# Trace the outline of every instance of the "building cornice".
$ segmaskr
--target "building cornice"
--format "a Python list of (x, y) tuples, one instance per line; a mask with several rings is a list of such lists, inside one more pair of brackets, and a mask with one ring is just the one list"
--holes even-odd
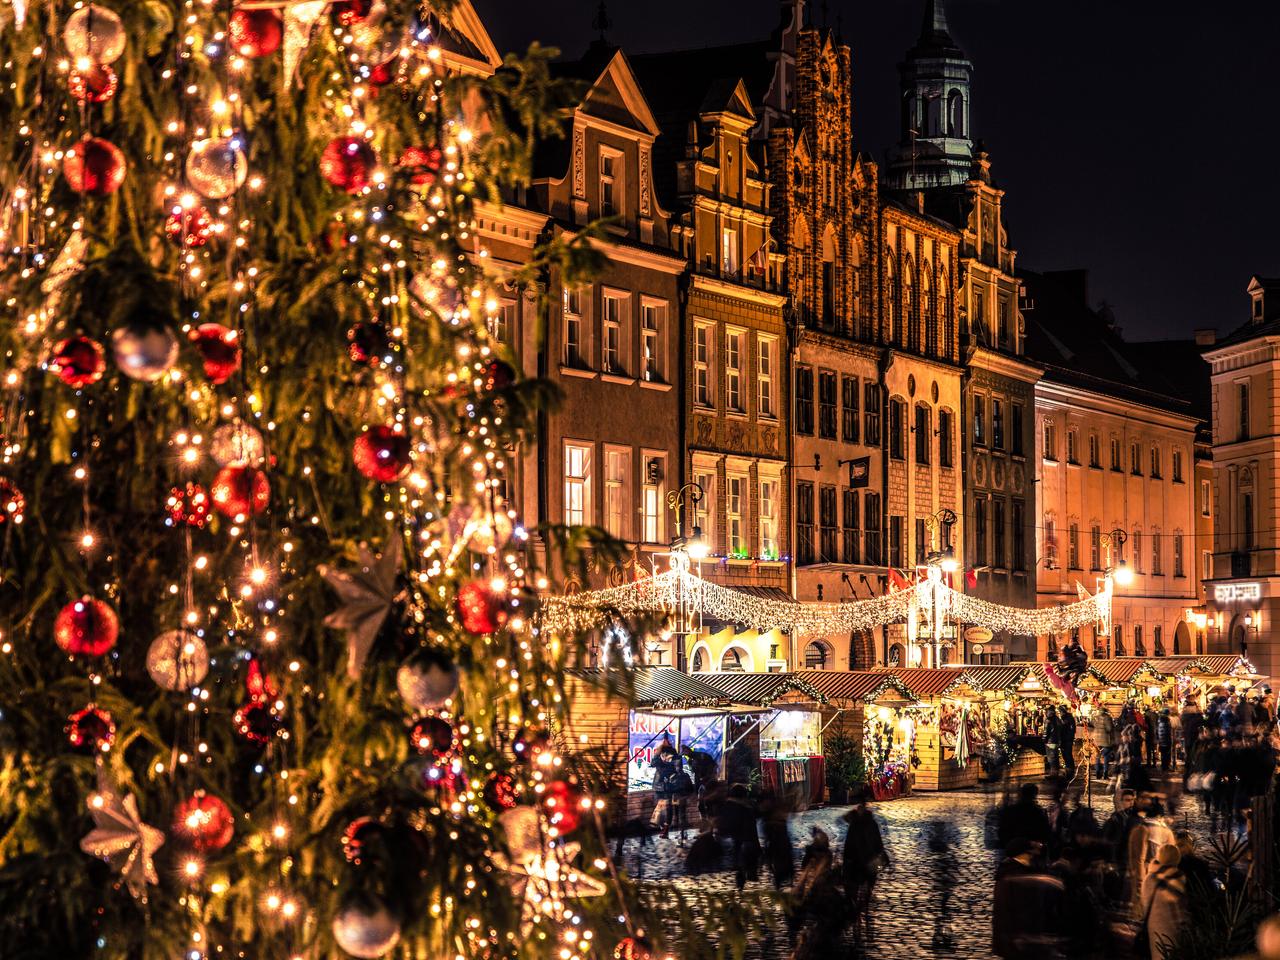
[(754, 303), (770, 308), (781, 309), (787, 302), (787, 296), (763, 291), (752, 287), (694, 273), (692, 277), (692, 285), (694, 289), (710, 294), (729, 297)]
[(1088, 409), (1129, 419), (1143, 420), (1153, 425), (1162, 426), (1194, 432), (1201, 421), (1195, 416), (1178, 413), (1134, 401), (1049, 380), (1043, 378), (1035, 386), (1037, 402), (1053, 402), (1069, 408)]
[(1020, 358), (1001, 353), (982, 346), (971, 347), (967, 365), (972, 368), (1032, 384), (1039, 382), (1045, 371), (1044, 367)]

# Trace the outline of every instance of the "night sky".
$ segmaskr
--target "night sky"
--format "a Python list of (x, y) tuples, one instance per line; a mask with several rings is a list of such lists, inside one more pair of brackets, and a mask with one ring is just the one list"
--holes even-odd
[[(1035, 269), (1089, 268), (1091, 301), (1108, 301), (1128, 338), (1141, 339), (1183, 336), (1200, 327), (1216, 327), (1221, 336), (1247, 320), (1246, 285), (1251, 274), (1280, 275), (1280, 97), (1280, 5), (1271, 0), (1221, 0), (1212, 4), (1169, 0), (947, 0), (952, 35), (975, 65), (972, 117), (974, 135), (987, 143), (996, 182), (1005, 189), (1006, 222), (1021, 265)], [(898, 138), (898, 62), (918, 34), (924, 0), (831, 0), (826, 17), (820, 0), (808, 4), (815, 24), (843, 22), (843, 37), (853, 50), (855, 148), (881, 161)], [(609, 40), (634, 53), (678, 49), (763, 38), (777, 25), (778, 0), (611, 0)], [(590, 25), (599, 0), (472, 0), (500, 50), (523, 49), (534, 39), (576, 58), (595, 35)]]

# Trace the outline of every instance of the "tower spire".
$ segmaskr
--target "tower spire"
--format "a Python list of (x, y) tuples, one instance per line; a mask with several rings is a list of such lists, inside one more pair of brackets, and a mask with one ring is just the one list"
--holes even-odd
[(925, 40), (940, 34), (949, 37), (949, 29), (946, 17), (945, 0), (926, 0), (921, 33), (921, 39)]

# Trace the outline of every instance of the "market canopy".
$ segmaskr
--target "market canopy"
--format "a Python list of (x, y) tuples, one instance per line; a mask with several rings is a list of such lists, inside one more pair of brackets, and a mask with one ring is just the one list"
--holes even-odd
[(817, 703), (827, 703), (827, 697), (801, 677), (794, 673), (709, 672), (696, 675), (709, 686), (717, 690), (736, 703), (769, 708), (780, 698), (789, 692), (796, 691), (812, 699)]
[(1021, 665), (983, 666), (965, 666), (964, 671), (968, 676), (974, 689), (986, 692), (1000, 692), (1015, 691), (1030, 676), (1036, 675), (1031, 666)]
[(937, 698), (960, 686), (974, 686), (966, 671), (953, 668), (892, 668), (886, 671), (898, 679), (907, 689), (914, 700), (922, 701)]
[(602, 687), (628, 700), (635, 707), (661, 710), (666, 709), (688, 709), (700, 707), (730, 707), (733, 703), (724, 692), (711, 685), (672, 667), (651, 666), (626, 669), (590, 670), (586, 669), (569, 671), (573, 675)]
[(881, 671), (839, 671), (807, 670), (795, 674), (831, 701), (852, 701), (870, 705), (880, 699), (891, 690), (906, 700), (915, 699), (905, 685), (894, 674)]

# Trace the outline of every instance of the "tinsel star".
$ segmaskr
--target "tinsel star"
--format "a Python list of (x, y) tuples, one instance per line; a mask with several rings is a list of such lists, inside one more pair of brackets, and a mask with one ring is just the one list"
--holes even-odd
[(491, 860), (507, 875), (507, 881), (516, 896), (522, 899), (521, 936), (527, 937), (540, 917), (559, 918), (566, 899), (600, 896), (608, 890), (604, 883), (580, 871), (573, 863), (580, 851), (580, 844), (572, 842), (548, 842), (543, 839), (538, 812), (535, 808), (525, 806), (506, 811), (498, 818), (505, 831), (509, 854), (495, 851)]
[(165, 841), (164, 832), (141, 821), (134, 795), (120, 796), (104, 766), (99, 766), (98, 789), (88, 800), (89, 810), (96, 827), (81, 840), (81, 849), (86, 853), (105, 860), (121, 872), (124, 883), (135, 898), (146, 902), (146, 885), (159, 883), (153, 860), (154, 853)]
[(324, 564), (319, 567), (320, 574), (338, 595), (343, 605), (324, 619), (325, 625), (346, 631), (348, 643), (348, 675), (354, 679), (358, 678), (380, 629), (399, 595), (398, 576), (400, 572), (403, 548), (401, 538), (393, 536), (380, 557), (376, 558), (366, 544), (359, 547), (360, 569), (342, 571)]

